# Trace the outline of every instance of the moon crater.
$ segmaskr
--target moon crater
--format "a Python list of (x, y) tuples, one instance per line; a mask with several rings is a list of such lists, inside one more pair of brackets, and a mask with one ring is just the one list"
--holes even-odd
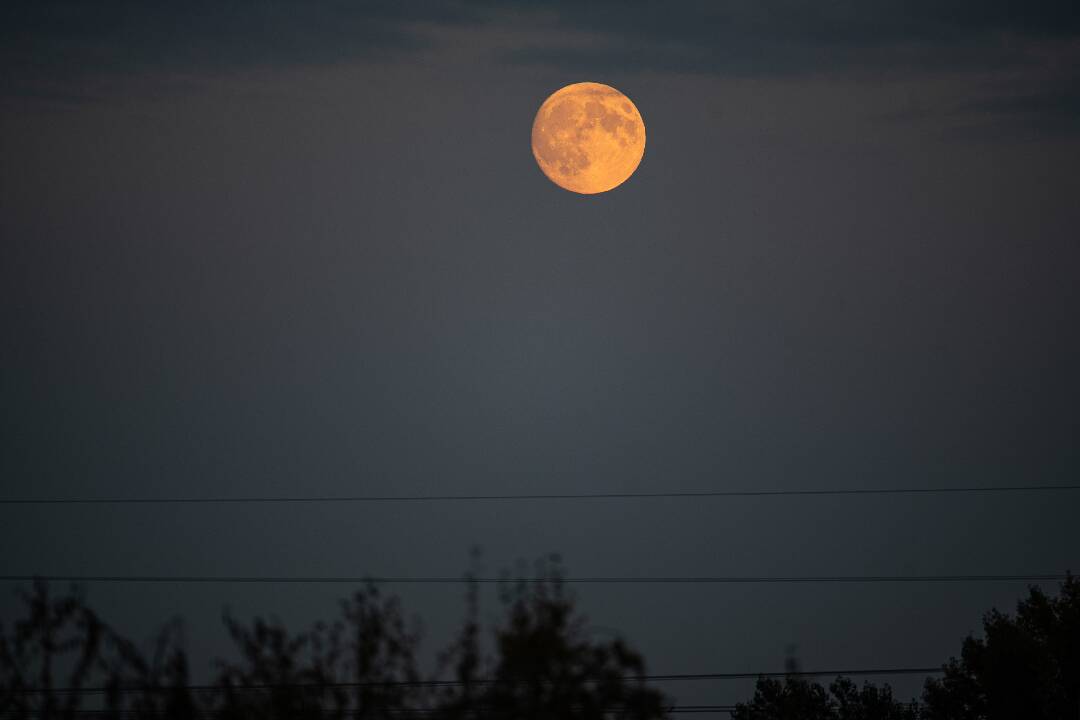
[(610, 190), (626, 181), (637, 168), (644, 154), (645, 130), (643, 121), (636, 107), (625, 95), (610, 86), (586, 82), (566, 86), (547, 98), (537, 113), (532, 130), (532, 147), (534, 156), (540, 168), (549, 179), (564, 189), (583, 194), (594, 194)]

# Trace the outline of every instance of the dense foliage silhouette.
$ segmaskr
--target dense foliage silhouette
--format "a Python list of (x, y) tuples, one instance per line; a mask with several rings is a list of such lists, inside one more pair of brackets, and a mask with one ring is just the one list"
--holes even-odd
[[(218, 660), (210, 683), (193, 686), (179, 620), (168, 623), (144, 650), (117, 633), (91, 610), (77, 589), (56, 598), (42, 581), (22, 595), (27, 615), (8, 627), (0, 623), (0, 718), (64, 720), (87, 717), (239, 720), (249, 718), (314, 720), (417, 717), (451, 720), (480, 717), (525, 720), (650, 720), (667, 716), (671, 702), (640, 677), (646, 674), (643, 658), (621, 639), (596, 642), (565, 588), (557, 559), (540, 563), (537, 581), (506, 581), (499, 590), (504, 612), (486, 644), (480, 623), (477, 583), (468, 584), (467, 613), (457, 638), (440, 656), (433, 677), (418, 670), (419, 626), (408, 622), (398, 601), (370, 584), (340, 603), (338, 617), (293, 636), (279, 622), (257, 618), (246, 624), (226, 612), (223, 621), (237, 651), (237, 660)], [(959, 657), (946, 662), (942, 678), (927, 680), (921, 703), (898, 701), (888, 685), (857, 684), (841, 676), (826, 687), (793, 674), (782, 680), (759, 678), (752, 700), (737, 705), (731, 715), (737, 720), (1058, 720), (1080, 717), (1080, 582), (1070, 575), (1053, 598), (1034, 586), (1012, 616), (993, 610), (984, 617), (984, 638), (966, 637)]]
[(1080, 718), (1080, 581), (1070, 576), (1062, 585), (1057, 597), (1050, 597), (1038, 588), (1032, 587), (1027, 598), (1019, 602), (1015, 617), (992, 610), (983, 619), (983, 638), (969, 636), (963, 641), (960, 659), (953, 658), (944, 667), (944, 678), (928, 680), (924, 695), (925, 719), (930, 720), (1001, 720), (1019, 718), (1026, 720), (1060, 720)]

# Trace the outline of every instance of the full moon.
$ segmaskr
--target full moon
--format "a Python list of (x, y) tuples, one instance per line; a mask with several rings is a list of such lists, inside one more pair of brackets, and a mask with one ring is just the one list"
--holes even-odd
[(532, 129), (532, 150), (539, 167), (550, 180), (564, 189), (581, 194), (594, 194), (608, 191), (622, 184), (634, 173), (643, 157), (645, 145), (645, 128), (641, 115), (630, 99), (613, 87), (598, 83), (582, 82), (561, 88), (546, 99), (536, 114)]

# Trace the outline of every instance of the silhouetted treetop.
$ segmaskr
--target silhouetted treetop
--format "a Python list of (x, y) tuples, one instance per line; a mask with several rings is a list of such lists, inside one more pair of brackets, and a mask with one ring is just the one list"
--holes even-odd
[(827, 689), (820, 684), (793, 677), (789, 677), (782, 681), (766, 678), (758, 679), (753, 699), (748, 703), (740, 703), (732, 713), (734, 720), (917, 720), (918, 708), (916, 703), (902, 703), (894, 699), (890, 686), (877, 687), (868, 683), (859, 688), (850, 680), (840, 676)]
[(1028, 597), (1018, 603), (1015, 617), (993, 610), (983, 618), (984, 638), (968, 636), (963, 642), (959, 659), (953, 658), (944, 667), (944, 678), (928, 680), (924, 694), (926, 720), (1060, 720), (1080, 717), (1080, 581), (1071, 575), (1062, 583), (1058, 596), (1050, 597), (1037, 587), (1030, 588)]
[[(421, 674), (416, 664), (419, 631), (406, 621), (397, 598), (384, 596), (371, 584), (339, 604), (339, 618), (292, 635), (280, 622), (259, 618), (244, 623), (226, 611), (223, 622), (237, 652), (236, 660), (218, 661), (215, 677), (208, 685), (192, 686), (178, 622), (166, 626), (146, 653), (108, 628), (75, 593), (53, 600), (43, 582), (24, 597), (29, 617), (16, 623), (13, 634), (0, 634), (0, 717), (18, 720), (85, 717), (89, 711), (106, 718), (329, 720), (415, 716), (442, 718), (597, 719), (614, 717), (645, 720), (664, 716), (662, 694), (627, 676), (644, 674), (644, 661), (623, 641), (593, 642), (563, 585), (556, 561), (549, 561), (540, 581), (506, 583), (502, 620), (492, 629), (491, 652), (483, 654), (476, 584), (469, 585), (469, 612), (457, 641), (441, 655), (443, 668), (451, 667), (458, 683), (447, 684)], [(93, 687), (96, 692), (70, 692)]]
[[(117, 634), (90, 609), (77, 589), (56, 598), (42, 581), (21, 595), (27, 614), (8, 627), (0, 623), (0, 720), (69, 720), (93, 716), (112, 719), (327, 720), (428, 717), (440, 720), (483, 718), (514, 720), (660, 720), (672, 703), (645, 682), (645, 659), (621, 638), (595, 641), (562, 580), (560, 563), (554, 558), (541, 562), (535, 580), (507, 581), (500, 586), (501, 611), (487, 636), (480, 623), (478, 584), (468, 583), (466, 618), (456, 639), (441, 655), (433, 676), (422, 675), (416, 661), (421, 636), (416, 623), (407, 623), (399, 602), (370, 583), (339, 604), (338, 617), (293, 635), (280, 622), (259, 618), (244, 623), (226, 611), (223, 622), (237, 652), (235, 660), (218, 662), (210, 683), (193, 686), (179, 620), (169, 623), (144, 647)], [(984, 618), (984, 637), (964, 639), (960, 657), (945, 664), (943, 678), (927, 680), (921, 704), (896, 700), (889, 685), (857, 684), (840, 676), (827, 687), (790, 674), (782, 680), (759, 677), (752, 700), (735, 706), (734, 720), (1064, 720), (1080, 716), (1080, 582), (1070, 575), (1054, 597), (1033, 586), (1012, 617), (992, 609)]]

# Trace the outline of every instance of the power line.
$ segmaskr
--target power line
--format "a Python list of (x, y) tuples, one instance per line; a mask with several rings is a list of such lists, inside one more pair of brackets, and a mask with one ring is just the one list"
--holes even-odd
[(1045, 573), (1045, 574), (923, 575), (893, 576), (885, 575), (756, 576), (636, 576), (524, 578), (501, 577), (400, 577), (378, 576), (253, 576), (225, 575), (221, 576), (189, 575), (0, 575), (0, 582), (26, 582), (33, 581), (103, 583), (227, 583), (250, 584), (460, 584), (465, 583), (498, 584), (521, 582), (555, 582), (579, 584), (740, 584), (847, 583), (914, 583), (1018, 582), (1064, 581), (1069, 574)]
[[(24, 688), (12, 690), (24, 694), (41, 694), (47, 692), (70, 694), (97, 694), (113, 691), (123, 693), (173, 690), (178, 689), (201, 692), (236, 690), (312, 689), (362, 688), (367, 687), (453, 687), (469, 684), (460, 680), (402, 680), (395, 681), (339, 682), (317, 683), (282, 683), (219, 685), (187, 685), (151, 687), (147, 686), (109, 687), (71, 687), (46, 690), (42, 688)], [(930, 675), (943, 673), (941, 666), (931, 667), (870, 668), (750, 672), (624, 675), (621, 679), (627, 681), (661, 682), (673, 681), (729, 680), (783, 677), (872, 676)], [(503, 681), (484, 678), (471, 681), (473, 685), (493, 685)]]
[(890, 676), (939, 674), (943, 671), (940, 665), (932, 667), (904, 667), (894, 668), (802, 670), (796, 671), (752, 672), (641, 675), (624, 677), (629, 680), (643, 680), (656, 682), (672, 681), (721, 680), (752, 679), (762, 677), (785, 677), (856, 676)]
[[(365, 717), (374, 709), (393, 715), (427, 715), (447, 712), (441, 708), (421, 707), (390, 707), (374, 706), (357, 710), (343, 710), (345, 715), (351, 717)], [(142, 717), (151, 716), (172, 717), (166, 710), (155, 711), (145, 709), (133, 710), (108, 710), (104, 709), (90, 710), (77, 709), (69, 712), (80, 717)], [(732, 713), (737, 707), (733, 705), (676, 705), (663, 708), (666, 713)], [(598, 708), (603, 713), (617, 713), (625, 710), (625, 708), (611, 706)], [(196, 708), (193, 713), (206, 717), (212, 717), (212, 711)], [(492, 714), (491, 709), (484, 709), (483, 717), (498, 717), (502, 714)], [(20, 718), (25, 717), (17, 711), (12, 711), (5, 717)]]
[(674, 713), (716, 713), (723, 712), (732, 713), (737, 707), (733, 705), (696, 705), (692, 706), (674, 706), (667, 708), (667, 712)]
[(965, 486), (914, 488), (769, 490), (577, 493), (523, 494), (417, 495), (309, 496), (174, 497), (52, 498), (24, 498), (0, 499), (0, 505), (72, 505), (175, 504), (256, 504), (317, 503), (440, 502), (607, 500), (629, 499), (636, 500), (764, 497), (897, 495), (910, 494), (943, 494), (1057, 492), (1080, 490), (1080, 484), (1068, 485), (998, 486)]

